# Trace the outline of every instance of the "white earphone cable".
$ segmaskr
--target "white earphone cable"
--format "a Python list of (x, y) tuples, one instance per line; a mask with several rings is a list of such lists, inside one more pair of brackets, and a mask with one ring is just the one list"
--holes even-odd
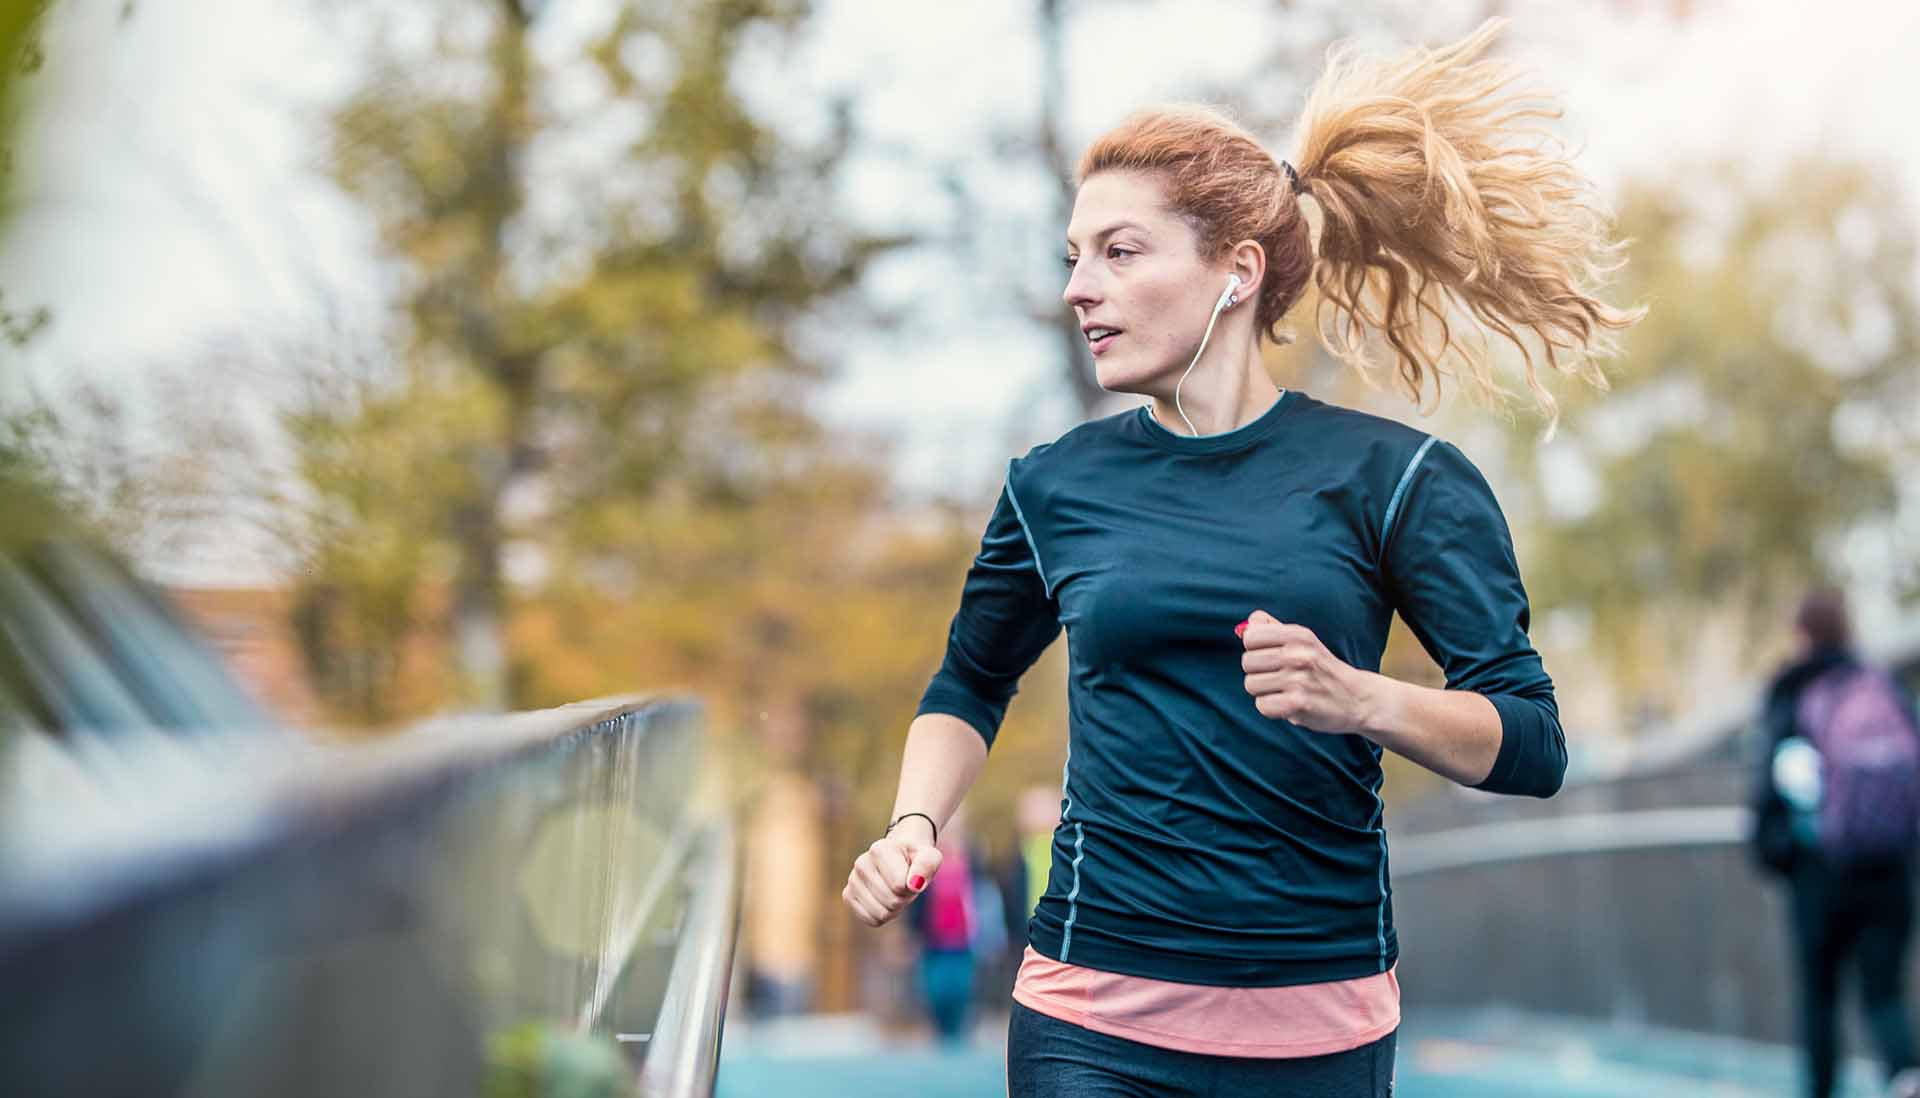
[(1199, 347), (1192, 361), (1176, 386), (1176, 407), (1187, 424), (1191, 435), (1197, 436), (1198, 432), (1185, 412), (1180, 400), (1180, 391), (1186, 380), (1202, 355), (1219, 316), (1224, 309), (1237, 301), (1237, 296), (1234, 292), (1240, 282), (1237, 276), (1230, 276), (1228, 288), (1217, 301)]

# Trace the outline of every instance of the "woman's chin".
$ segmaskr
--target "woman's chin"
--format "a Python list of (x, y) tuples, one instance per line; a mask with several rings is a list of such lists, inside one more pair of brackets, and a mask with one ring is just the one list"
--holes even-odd
[(1096, 379), (1101, 388), (1109, 392), (1143, 394), (1148, 392), (1148, 387), (1159, 371), (1150, 369), (1129, 368), (1125, 363), (1112, 363), (1096, 359), (1095, 364)]

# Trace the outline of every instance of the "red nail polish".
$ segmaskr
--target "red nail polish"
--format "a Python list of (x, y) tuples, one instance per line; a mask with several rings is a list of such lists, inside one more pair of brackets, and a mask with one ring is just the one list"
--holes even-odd
[(925, 878), (921, 875), (915, 875), (910, 878), (909, 884), (911, 888), (917, 891), (923, 888), (925, 883)]
[(1245, 631), (1249, 628), (1250, 622), (1243, 621), (1234, 627), (1234, 631), (1237, 637), (1243, 638)]

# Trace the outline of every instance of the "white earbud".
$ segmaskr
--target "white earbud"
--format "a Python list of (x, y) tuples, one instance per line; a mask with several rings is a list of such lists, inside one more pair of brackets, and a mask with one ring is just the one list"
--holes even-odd
[(1236, 273), (1229, 274), (1226, 286), (1213, 309), (1206, 331), (1192, 361), (1176, 387), (1176, 407), (1187, 424), (1192, 435), (1198, 435), (1180, 400), (1180, 391), (1189, 375), (1201, 356), (1219, 315), (1225, 309), (1237, 304), (1237, 289), (1241, 284), (1241, 278)]

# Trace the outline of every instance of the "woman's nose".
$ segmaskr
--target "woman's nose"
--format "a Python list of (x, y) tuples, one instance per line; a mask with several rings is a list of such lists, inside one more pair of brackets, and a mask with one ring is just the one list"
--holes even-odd
[(1098, 299), (1093, 283), (1095, 279), (1082, 267), (1076, 266), (1070, 275), (1062, 295), (1063, 301), (1070, 306), (1078, 308), (1097, 303)]

